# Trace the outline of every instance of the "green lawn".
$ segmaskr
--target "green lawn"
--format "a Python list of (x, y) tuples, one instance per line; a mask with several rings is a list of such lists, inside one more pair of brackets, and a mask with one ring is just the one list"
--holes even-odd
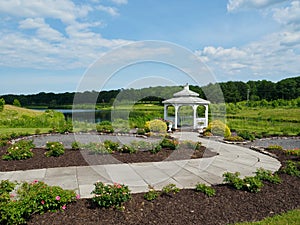
[(250, 108), (244, 107), (236, 113), (227, 113), (227, 123), (231, 129), (238, 130), (236, 131), (246, 130), (260, 134), (277, 135), (300, 135), (300, 108)]
[(66, 122), (63, 114), (59, 112), (53, 111), (49, 111), (43, 112), (10, 105), (5, 105), (3, 111), (0, 112), (0, 135), (3, 136), (14, 134), (14, 136), (19, 135), (41, 133), (46, 133), (53, 128), (58, 129), (65, 126)]
[(251, 118), (265, 120), (273, 121), (292, 122), (296, 122), (300, 123), (300, 108), (250, 108), (244, 107), (236, 113), (227, 113), (227, 117), (240, 118)]
[(300, 211), (299, 209), (297, 210), (293, 210), (283, 214), (272, 217), (265, 218), (264, 220), (256, 222), (250, 222), (238, 223), (234, 225), (299, 225), (300, 217)]
[(40, 133), (48, 133), (50, 129), (51, 128), (0, 128), (0, 136), (5, 136), (5, 135), (14, 133), (17, 134), (35, 134), (37, 129), (41, 130), (40, 131)]

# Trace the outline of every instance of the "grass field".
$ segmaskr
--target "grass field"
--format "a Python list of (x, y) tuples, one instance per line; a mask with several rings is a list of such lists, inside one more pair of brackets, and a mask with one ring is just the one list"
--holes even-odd
[(46, 133), (50, 130), (54, 128), (58, 129), (59, 127), (64, 126), (66, 122), (63, 114), (58, 112), (52, 111), (41, 112), (41, 111), (23, 108), (10, 105), (5, 105), (3, 111), (0, 112), (0, 135), (3, 136), (7, 135), (14, 134), (14, 136), (19, 135), (39, 133)]
[(239, 131), (246, 130), (260, 134), (267, 135), (300, 135), (300, 108), (250, 108), (244, 107), (236, 113), (227, 113), (226, 117), (227, 119), (227, 123), (231, 129)]
[(300, 210), (293, 210), (286, 213), (272, 217), (265, 218), (264, 220), (256, 222), (248, 222), (234, 224), (237, 225), (298, 225), (300, 220)]

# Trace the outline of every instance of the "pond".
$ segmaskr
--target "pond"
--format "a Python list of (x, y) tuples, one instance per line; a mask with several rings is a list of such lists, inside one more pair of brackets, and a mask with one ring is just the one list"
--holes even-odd
[[(93, 123), (98, 123), (105, 120), (111, 121), (112, 118), (118, 118), (125, 119), (127, 120), (129, 116), (131, 116), (135, 117), (140, 115), (140, 116), (144, 115), (144, 111), (137, 111), (133, 112), (126, 110), (103, 110), (83, 109), (53, 109), (56, 111), (63, 113), (66, 119), (74, 119), (75, 121), (79, 121)], [(48, 110), (46, 109), (37, 109), (43, 111)]]

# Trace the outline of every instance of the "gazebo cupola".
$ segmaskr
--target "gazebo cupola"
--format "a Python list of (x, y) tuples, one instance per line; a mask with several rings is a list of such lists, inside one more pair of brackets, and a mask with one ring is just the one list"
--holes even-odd
[[(173, 121), (174, 125), (175, 130), (176, 129), (178, 128), (179, 118), (178, 114), (179, 112), (179, 108), (182, 106), (191, 106), (193, 109), (193, 127), (194, 129), (207, 127), (208, 123), (208, 106), (210, 102), (201, 98), (198, 98), (199, 94), (190, 90), (189, 91), (189, 86), (187, 83), (182, 90), (178, 92), (173, 94), (173, 98), (163, 101), (164, 107), (164, 119)], [(205, 108), (205, 117), (203, 118), (197, 118), (197, 109), (199, 105), (203, 105)], [(168, 106), (171, 106), (169, 105), (173, 105), (175, 109), (175, 117), (168, 117)]]

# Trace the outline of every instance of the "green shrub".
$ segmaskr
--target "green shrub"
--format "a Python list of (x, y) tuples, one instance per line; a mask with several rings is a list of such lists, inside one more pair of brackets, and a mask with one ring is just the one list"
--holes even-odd
[(162, 148), (161, 145), (158, 145), (154, 144), (153, 143), (152, 148), (153, 149), (149, 150), (151, 154), (155, 154), (161, 151)]
[(105, 185), (105, 184), (101, 182), (98, 182), (94, 184), (95, 188), (94, 189), (91, 193), (94, 194), (92, 201), (98, 205), (99, 207), (103, 207), (107, 208), (112, 207), (119, 209), (125, 209), (122, 206), (123, 203), (131, 199), (131, 194), (129, 189), (128, 186), (121, 184), (114, 183), (113, 185), (109, 184)]
[(108, 140), (105, 140), (104, 143), (105, 148), (109, 151), (107, 152), (117, 151), (119, 147), (119, 143)]
[(203, 193), (210, 197), (215, 195), (216, 193), (215, 189), (214, 189), (211, 187), (204, 184), (202, 184), (198, 183), (196, 186), (195, 190)]
[(244, 131), (238, 131), (238, 136), (242, 137), (243, 139), (251, 141), (255, 140), (255, 135), (246, 130), (242, 130)]
[(99, 123), (96, 126), (96, 128), (97, 132), (104, 133), (113, 133), (114, 131), (114, 129), (111, 122), (109, 121), (103, 121)]
[(300, 162), (287, 161), (287, 162), (286, 166), (281, 169), (282, 172), (292, 176), (300, 177), (300, 171), (299, 166), (300, 168)]
[(207, 132), (211, 132), (213, 135), (222, 136), (226, 138), (231, 136), (231, 132), (229, 128), (226, 124), (219, 120), (215, 120), (215, 121), (210, 122), (206, 130)]
[(272, 183), (278, 184), (281, 183), (281, 180), (279, 176), (277, 175), (279, 174), (273, 174), (272, 171), (263, 169), (264, 168), (259, 168), (258, 170), (257, 168), (256, 174), (255, 172), (257, 178), (258, 178), (263, 181), (268, 181)]
[(242, 179), (240, 178), (239, 177), (240, 173), (238, 172), (233, 173), (227, 172), (223, 174), (224, 180), (224, 182), (235, 188), (239, 190), (243, 188), (244, 183)]
[(282, 151), (283, 150), (282, 146), (276, 145), (270, 145), (265, 149), (270, 150), (277, 150)]
[(145, 141), (139, 141), (135, 140), (131, 142), (130, 143), (129, 145), (133, 148), (139, 150), (141, 150), (145, 151), (153, 149), (152, 148), (153, 143), (152, 145), (152, 143)]
[(166, 148), (169, 149), (174, 150), (178, 147), (179, 143), (176, 139), (164, 138), (160, 143), (160, 144), (162, 148)]
[(240, 173), (236, 172), (237, 173), (234, 173), (227, 172), (223, 174), (224, 180), (224, 182), (233, 187), (239, 190), (243, 190), (251, 192), (259, 192), (261, 188), (263, 185), (262, 181), (257, 177), (246, 177), (243, 179), (239, 178)]
[(45, 152), (46, 157), (50, 157), (52, 156), (57, 157), (64, 154), (65, 153), (65, 149), (63, 144), (59, 142), (47, 142), (46, 144), (46, 148), (47, 152)]
[(300, 149), (299, 148), (297, 149), (287, 150), (286, 149), (285, 154), (293, 156), (300, 156)]
[(11, 146), (7, 149), (7, 153), (4, 155), (2, 157), (3, 160), (20, 160), (30, 158), (34, 157), (33, 156), (32, 148), (36, 147), (35, 146), (32, 140), (22, 140), (18, 142), (17, 142)]
[(31, 183), (25, 182), (19, 186), (16, 192), (16, 196), (10, 194), (10, 199), (6, 202), (0, 202), (0, 224), (16, 225), (17, 224), (25, 224), (28, 219), (34, 214), (41, 214), (50, 211), (62, 210), (66, 209), (66, 204), (76, 200), (77, 197), (74, 191), (63, 190), (63, 189), (57, 186), (49, 186), (43, 182), (35, 181)]
[(145, 135), (146, 131), (145, 133), (145, 129), (141, 128), (138, 128), (137, 130), (137, 134), (140, 135)]
[(68, 120), (69, 121), (61, 121), (58, 127), (57, 131), (62, 134), (72, 132), (73, 130), (73, 126), (72, 121)]
[(137, 150), (131, 146), (129, 145), (124, 144), (121, 148), (118, 149), (118, 151), (120, 151), (122, 153), (130, 153), (131, 154), (136, 153)]
[(115, 131), (116, 130), (118, 132), (124, 133), (128, 133), (130, 131), (129, 122), (130, 121), (122, 119), (118, 118), (120, 119), (115, 119), (112, 124), (112, 125)]
[(151, 201), (155, 200), (159, 195), (159, 192), (155, 190), (152, 188), (148, 191), (148, 192), (144, 194), (144, 199), (146, 199), (147, 201)]
[(166, 195), (173, 194), (179, 193), (180, 189), (178, 187), (177, 188), (175, 184), (169, 184), (165, 186), (162, 188), (162, 194), (168, 194)]
[(203, 136), (208, 137), (210, 137), (214, 135), (209, 131), (206, 130), (203, 134)]
[(80, 150), (80, 143), (76, 141), (75, 141), (71, 143), (71, 149), (74, 150)]
[(9, 141), (5, 140), (0, 140), (0, 147), (3, 147), (7, 145), (8, 143), (7, 142)]
[(38, 135), (42, 132), (41, 131), (38, 127), (35, 131), (35, 134)]
[(184, 149), (199, 150), (200, 150), (200, 149), (202, 145), (202, 143), (200, 142), (196, 142), (188, 140), (184, 140), (186, 141), (182, 141), (180, 142), (178, 147)]
[(236, 142), (243, 142), (244, 140), (245, 139), (239, 136), (231, 136), (224, 139), (227, 141)]
[(113, 152), (110, 148), (106, 148), (105, 144), (103, 143), (95, 143), (92, 142), (87, 144), (82, 144), (81, 143), (80, 148), (88, 150), (95, 154), (109, 154)]
[(12, 182), (8, 180), (1, 180), (0, 183), (0, 195), (2, 195), (4, 193), (10, 193), (15, 188), (17, 184), (16, 182)]
[(157, 119), (153, 119), (155, 120), (147, 121), (145, 125), (145, 129), (147, 132), (162, 133), (166, 133), (167, 131), (167, 125), (164, 121)]
[(243, 189), (247, 191), (256, 193), (260, 191), (263, 186), (263, 183), (262, 182), (258, 177), (254, 176), (255, 177), (246, 177), (243, 179), (244, 183)]

